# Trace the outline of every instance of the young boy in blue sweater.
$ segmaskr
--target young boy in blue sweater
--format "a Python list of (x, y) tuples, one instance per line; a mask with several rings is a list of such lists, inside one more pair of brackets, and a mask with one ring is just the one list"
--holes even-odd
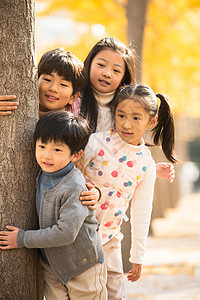
[(87, 190), (84, 178), (80, 171), (72, 164), (81, 157), (90, 135), (90, 130), (87, 121), (69, 112), (50, 112), (41, 117), (37, 124), (35, 130), (36, 158), (37, 162), (41, 168), (37, 180), (36, 205), (40, 229), (38, 230), (29, 230), (25, 231), (16, 227), (11, 226), (7, 226), (8, 231), (0, 231), (0, 249), (5, 250), (24, 247), (29, 248), (39, 248), (41, 263), (44, 274), (44, 294), (47, 300), (74, 299), (96, 299), (103, 300), (107, 299), (106, 282), (106, 271), (104, 263), (104, 257), (101, 243), (96, 230), (97, 226), (97, 222), (94, 211), (85, 206), (83, 206), (79, 200), (79, 195), (83, 190)]

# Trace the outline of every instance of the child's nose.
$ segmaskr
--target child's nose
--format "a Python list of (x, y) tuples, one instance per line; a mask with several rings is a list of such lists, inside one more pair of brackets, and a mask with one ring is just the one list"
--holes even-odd
[(57, 92), (58, 91), (58, 87), (57, 83), (53, 82), (52, 82), (50, 86), (50, 90), (54, 92)]
[(46, 149), (46, 151), (44, 153), (44, 158), (47, 159), (51, 159), (52, 158), (52, 154), (50, 150)]
[(125, 119), (123, 123), (123, 127), (127, 129), (130, 128), (131, 128), (131, 124), (130, 120), (126, 119)]
[(107, 68), (103, 71), (103, 75), (108, 78), (111, 78), (111, 72), (109, 68)]

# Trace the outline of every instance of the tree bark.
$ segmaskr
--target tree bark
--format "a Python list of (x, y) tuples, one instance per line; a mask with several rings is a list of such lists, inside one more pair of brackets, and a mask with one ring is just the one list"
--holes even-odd
[[(35, 30), (35, 0), (0, 0), (0, 94), (15, 94), (20, 105), (17, 111), (10, 116), (0, 116), (0, 229), (5, 230), (5, 225), (13, 225), (27, 230), (36, 228), (37, 224), (37, 220), (35, 206), (35, 187), (36, 165), (34, 157), (33, 132), (38, 116), (38, 105), (36, 71)], [(5, 300), (22, 299), (38, 299), (37, 266), (37, 251), (24, 248), (8, 251), (0, 251), (0, 299)]]
[(132, 45), (136, 53), (136, 61), (135, 59), (136, 67), (136, 80), (138, 83), (141, 82), (142, 64), (142, 50), (143, 44), (144, 30), (146, 22), (146, 17), (149, 0), (128, 0), (127, 6), (126, 8), (126, 12), (128, 20), (127, 33), (129, 43)]

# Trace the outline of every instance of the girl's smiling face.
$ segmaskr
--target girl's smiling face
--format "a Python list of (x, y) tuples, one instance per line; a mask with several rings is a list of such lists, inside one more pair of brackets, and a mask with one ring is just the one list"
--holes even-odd
[(121, 82), (124, 76), (125, 72), (125, 63), (120, 53), (117, 53), (119, 52), (108, 49), (106, 49), (101, 51), (93, 58), (90, 69), (90, 81), (93, 88), (102, 93), (109, 93), (113, 92), (117, 89)]
[(154, 117), (150, 120), (149, 114), (147, 113), (141, 104), (130, 99), (128, 99), (119, 103), (116, 109), (115, 114), (116, 130), (121, 138), (121, 139), (127, 143), (134, 145), (138, 145), (141, 143), (141, 139), (145, 132), (148, 128), (152, 128), (156, 123), (157, 117)]

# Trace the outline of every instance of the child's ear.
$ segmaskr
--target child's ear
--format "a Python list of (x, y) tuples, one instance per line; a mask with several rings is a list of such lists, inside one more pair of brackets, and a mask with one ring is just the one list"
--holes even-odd
[(77, 92), (77, 93), (71, 96), (70, 99), (69, 103), (67, 104), (71, 104), (70, 105), (77, 100), (77, 98), (80, 96), (80, 92)]
[(80, 151), (73, 155), (72, 156), (71, 161), (74, 162), (78, 161), (81, 157), (83, 154), (83, 150), (81, 149)]
[(158, 116), (153, 117), (149, 122), (148, 127), (150, 129), (152, 129), (154, 126), (155, 128), (156, 123), (157, 125)]

